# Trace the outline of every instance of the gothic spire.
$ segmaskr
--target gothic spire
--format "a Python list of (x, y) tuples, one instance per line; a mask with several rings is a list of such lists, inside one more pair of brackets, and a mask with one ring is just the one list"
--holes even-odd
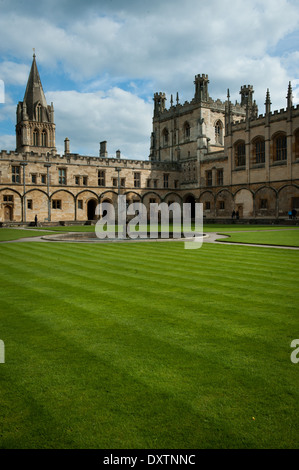
[(292, 101), (292, 90), (291, 81), (289, 81), (287, 97), (286, 96), (287, 100), (287, 108), (291, 108), (293, 104)]
[(26, 104), (28, 116), (29, 116), (29, 120), (35, 120), (35, 108), (38, 102), (42, 107), (47, 108), (47, 104), (40, 78), (36, 62), (36, 57), (34, 52), (33, 59), (31, 69), (29, 76), (25, 93), (23, 103)]

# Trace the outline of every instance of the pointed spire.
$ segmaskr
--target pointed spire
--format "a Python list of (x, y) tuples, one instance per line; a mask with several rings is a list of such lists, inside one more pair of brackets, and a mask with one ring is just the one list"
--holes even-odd
[(265, 113), (268, 114), (271, 112), (271, 104), (272, 104), (270, 100), (270, 94), (269, 89), (267, 89), (265, 105)]
[(176, 98), (176, 102), (178, 106), (179, 103), (179, 94), (177, 91)]
[(287, 100), (287, 108), (291, 108), (293, 106), (292, 97), (292, 90), (291, 81), (289, 81), (287, 97), (286, 96)]
[(27, 107), (27, 112), (30, 120), (35, 120), (35, 107), (38, 102), (44, 107), (47, 108), (47, 104), (40, 78), (36, 63), (36, 57), (34, 51), (32, 64), (23, 101), (23, 102)]

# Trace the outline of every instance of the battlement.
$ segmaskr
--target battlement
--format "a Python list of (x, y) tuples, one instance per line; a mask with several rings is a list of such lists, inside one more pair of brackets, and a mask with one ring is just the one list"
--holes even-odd
[(204, 81), (208, 80), (208, 74), (198, 74), (195, 76), (195, 80), (204, 80)]
[(147, 160), (127, 159), (122, 159), (110, 157), (100, 157), (75, 154), (70, 154), (64, 155), (56, 154), (50, 155), (34, 153), (33, 152), (19, 153), (12, 151), (2, 150), (0, 153), (0, 159), (10, 161), (16, 164), (21, 164), (22, 162), (31, 163), (35, 163), (55, 165), (82, 165), (101, 167), (112, 167), (116, 166), (123, 168), (141, 169), (155, 170), (155, 169), (171, 171), (178, 171), (179, 165), (174, 162), (164, 162)]
[(240, 93), (248, 91), (253, 91), (253, 86), (251, 85), (244, 85), (240, 87), (242, 88), (241, 89)]

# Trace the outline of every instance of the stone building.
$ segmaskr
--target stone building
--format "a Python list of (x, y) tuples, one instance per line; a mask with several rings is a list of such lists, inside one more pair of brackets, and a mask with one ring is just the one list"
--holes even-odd
[(55, 146), (54, 106), (47, 104), (34, 56), (23, 101), (17, 104), (16, 151), (0, 151), (0, 220), (2, 224), (13, 222), (23, 223), (32, 222), (37, 214), (39, 222), (85, 221), (94, 219), (97, 203), (107, 201), (115, 203), (118, 194), (125, 194), (128, 202), (142, 201), (147, 205), (153, 202), (203, 202), (205, 218), (224, 220), (231, 217), (232, 210), (238, 210), (242, 218), (286, 218), (290, 209), (299, 209), (299, 107), (293, 107), (291, 83), (288, 88), (286, 109), (271, 112), (270, 94), (267, 90), (264, 114), (258, 115), (257, 105), (253, 99), (253, 88), (249, 85), (242, 86), (240, 103), (231, 103), (229, 93), (226, 102), (209, 98), (207, 75), (196, 75), (195, 80), (195, 93), (192, 101), (180, 105), (178, 94), (175, 105), (171, 96), (169, 109), (165, 107), (166, 97), (164, 93), (155, 93), (154, 98), (154, 114), (149, 158), (144, 160), (123, 159), (118, 150), (114, 158), (108, 157), (106, 140), (100, 143), (99, 158), (71, 153), (69, 139), (65, 138), (65, 150), (63, 155), (58, 155)]

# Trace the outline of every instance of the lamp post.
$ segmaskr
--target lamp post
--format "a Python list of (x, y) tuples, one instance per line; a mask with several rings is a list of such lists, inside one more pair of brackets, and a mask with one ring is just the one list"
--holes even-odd
[(20, 164), (23, 168), (23, 203), (23, 222), (26, 222), (26, 198), (25, 194), (26, 190), (26, 182), (25, 177), (26, 179), (25, 170), (26, 165), (27, 167), (27, 162), (21, 162)]
[(49, 187), (50, 183), (49, 179), (49, 169), (51, 166), (50, 162), (43, 165), (47, 168), (47, 184), (48, 202), (48, 220), (50, 223), (51, 219), (51, 204), (49, 194)]

